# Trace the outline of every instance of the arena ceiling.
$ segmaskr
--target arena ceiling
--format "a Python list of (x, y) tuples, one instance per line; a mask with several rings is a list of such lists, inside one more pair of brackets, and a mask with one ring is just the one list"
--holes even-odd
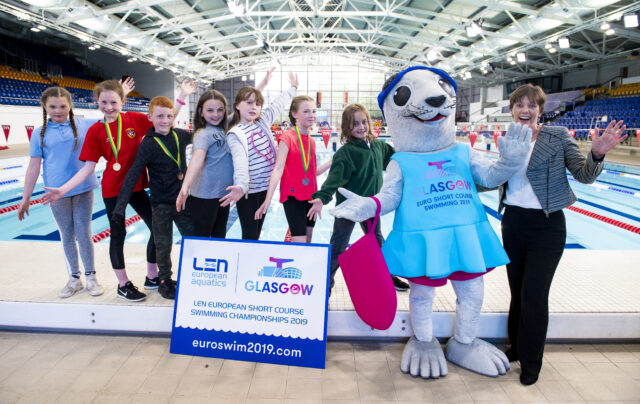
[[(278, 61), (284, 64), (297, 56), (346, 56), (353, 62), (387, 71), (394, 71), (413, 64), (432, 65), (467, 79), (468, 84), (484, 85), (564, 72), (608, 60), (634, 58), (640, 62), (640, 30), (636, 27), (625, 27), (624, 16), (638, 15), (640, 2), (632, 0), (510, 0), (258, 0), (254, 1), (232, 0), (4, 0), (0, 5), (0, 18), (17, 21), (29, 28), (47, 27), (46, 35), (62, 35), (82, 41), (89, 47), (102, 47), (162, 68), (203, 80), (216, 80), (247, 74)], [(569, 40), (569, 47), (563, 47), (565, 38)]]

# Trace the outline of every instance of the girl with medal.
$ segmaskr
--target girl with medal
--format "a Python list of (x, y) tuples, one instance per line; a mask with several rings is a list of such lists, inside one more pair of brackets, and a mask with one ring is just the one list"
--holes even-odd
[(146, 134), (141, 142), (134, 160), (125, 178), (112, 215), (112, 222), (123, 223), (126, 206), (142, 173), (148, 172), (153, 234), (155, 243), (159, 282), (158, 292), (163, 298), (171, 299), (175, 298), (175, 283), (171, 278), (172, 273), (170, 256), (173, 240), (173, 224), (175, 223), (182, 235), (193, 235), (193, 221), (189, 209), (177, 211), (176, 202), (186, 170), (186, 148), (192, 141), (191, 133), (181, 129), (173, 128), (175, 114), (172, 101), (163, 96), (152, 98), (149, 108), (149, 118), (154, 125)]
[[(111, 228), (109, 244), (109, 252), (111, 264), (118, 281), (117, 296), (128, 301), (140, 301), (145, 299), (146, 295), (138, 290), (130, 280), (125, 269), (124, 244), (126, 233), (124, 221), (116, 223), (111, 218), (125, 177), (134, 160), (143, 136), (153, 126), (146, 114), (130, 111), (122, 113), (126, 92), (117, 80), (108, 80), (97, 84), (94, 88), (94, 97), (97, 101), (99, 110), (104, 114), (104, 120), (97, 122), (89, 128), (79, 159), (85, 162), (84, 166), (68, 181), (62, 186), (54, 188), (47, 188), (48, 192), (43, 197), (45, 203), (53, 204), (68, 192), (95, 172), (95, 167), (101, 158), (107, 159), (107, 163), (102, 179), (102, 195)], [(148, 187), (148, 179), (146, 173), (142, 173), (137, 182), (132, 195), (128, 203), (142, 219), (151, 231), (151, 206), (149, 198), (144, 188)], [(147, 274), (144, 284), (145, 289), (157, 289), (159, 285), (158, 271), (156, 263), (156, 249), (152, 231), (147, 244)], [(196, 90), (195, 82), (185, 82), (181, 86), (180, 98), (183, 99)], [(133, 79), (129, 78), (125, 82), (130, 90), (135, 87)]]
[(311, 243), (313, 229), (317, 215), (309, 210), (312, 206), (309, 202), (317, 188), (316, 176), (326, 171), (331, 165), (331, 160), (318, 167), (316, 165), (315, 142), (309, 134), (316, 120), (316, 102), (309, 96), (298, 96), (293, 98), (290, 108), (289, 117), (293, 126), (281, 135), (275, 165), (270, 180), (265, 200), (255, 213), (255, 219), (259, 221), (266, 213), (276, 188), (280, 183), (280, 197), (291, 233), (292, 242)]
[[(269, 106), (263, 110), (264, 99), (259, 89), (252, 87), (244, 87), (240, 89), (235, 98), (233, 106), (233, 116), (227, 136), (227, 142), (232, 150), (237, 146), (242, 148), (248, 159), (248, 175), (249, 179), (248, 184), (243, 186), (242, 192), (245, 196), (237, 201), (237, 211), (242, 230), (242, 239), (257, 240), (260, 235), (264, 218), (256, 219), (255, 212), (265, 200), (270, 178), (276, 159), (276, 142), (270, 128), (275, 120), (290, 102), (297, 89), (298, 81), (297, 76), (289, 71), (289, 80), (292, 87), (274, 99)], [(228, 199), (221, 206), (229, 204), (232, 200)]]

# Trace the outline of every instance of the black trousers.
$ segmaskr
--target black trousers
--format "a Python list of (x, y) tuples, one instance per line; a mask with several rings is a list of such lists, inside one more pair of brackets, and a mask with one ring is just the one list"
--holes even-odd
[[(333, 232), (330, 241), (331, 248), (330, 271), (330, 289), (332, 289), (335, 283), (334, 278), (339, 266), (338, 261), (338, 257), (347, 249), (349, 241), (355, 225), (355, 222), (341, 218), (335, 218), (334, 221)], [(379, 219), (375, 229), (375, 234), (380, 246), (382, 246), (384, 239), (381, 232), (380, 221)], [(359, 222), (359, 224), (365, 234), (368, 232), (367, 223), (369, 221)]]
[(236, 202), (238, 216), (241, 225), (242, 233), (242, 239), (251, 240), (258, 240), (259, 238), (266, 214), (261, 219), (257, 220), (254, 219), (255, 213), (263, 202), (265, 202), (267, 190), (249, 194), (247, 198), (243, 197)]
[(548, 300), (551, 284), (557, 267), (564, 250), (566, 239), (566, 226), (564, 213), (560, 211), (550, 213), (548, 219), (542, 210), (521, 208), (507, 205), (502, 221), (502, 234), (504, 247), (510, 260), (507, 269), (511, 298), (508, 319), (508, 334), (511, 345), (517, 354), (523, 371), (532, 374), (538, 374), (541, 368), (549, 317)]
[(189, 209), (183, 210), (177, 213), (175, 204), (159, 204), (152, 206), (153, 218), (153, 230), (155, 239), (158, 270), (158, 275), (161, 280), (166, 280), (171, 278), (172, 273), (171, 269), (172, 265), (170, 256), (173, 242), (173, 223), (175, 222), (181, 235), (186, 236), (193, 236), (193, 221)]
[(230, 209), (229, 204), (225, 207), (220, 206), (220, 198), (206, 199), (197, 197), (190, 195), (187, 204), (189, 206), (193, 219), (194, 231), (194, 235), (198, 237), (226, 238), (227, 225)]
[[(123, 223), (117, 226), (111, 224), (112, 216), (118, 197), (112, 197), (108, 198), (103, 198), (111, 230), (109, 250), (111, 264), (113, 269), (125, 269), (124, 251), (123, 252), (126, 235), (126, 230)], [(152, 263), (156, 263), (156, 246), (154, 240), (154, 235), (152, 225), (152, 213), (150, 201), (148, 194), (144, 191), (138, 191), (133, 193), (128, 203), (142, 219), (151, 232), (147, 245), (146, 254), (147, 252), (147, 262)]]

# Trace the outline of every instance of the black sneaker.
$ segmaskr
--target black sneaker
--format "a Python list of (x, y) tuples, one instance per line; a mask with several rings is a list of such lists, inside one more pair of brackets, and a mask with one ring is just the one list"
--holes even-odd
[(394, 284), (396, 290), (399, 291), (403, 292), (408, 290), (409, 288), (410, 287), (408, 283), (395, 276), (392, 275), (393, 284)]
[(156, 278), (151, 279), (147, 277), (145, 277), (144, 288), (148, 290), (158, 289), (160, 282), (160, 280), (158, 276), (154, 277)]
[(161, 296), (167, 299), (175, 299), (176, 290), (175, 285), (175, 281), (171, 280), (170, 278), (159, 284), (158, 291)]
[(131, 281), (129, 281), (122, 287), (117, 287), (117, 296), (122, 298), (128, 301), (133, 301), (135, 302), (144, 300), (147, 295), (141, 292), (133, 285)]

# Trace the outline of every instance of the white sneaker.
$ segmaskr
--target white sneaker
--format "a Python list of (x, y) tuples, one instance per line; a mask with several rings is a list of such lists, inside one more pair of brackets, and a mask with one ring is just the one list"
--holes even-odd
[(64, 288), (59, 292), (59, 297), (62, 298), (67, 298), (73, 295), (77, 292), (83, 289), (83, 286), (80, 279), (72, 277), (70, 277), (68, 282)]
[(93, 296), (97, 296), (101, 295), (105, 292), (104, 291), (103, 287), (99, 284), (94, 273), (86, 276), (86, 288), (89, 294)]

